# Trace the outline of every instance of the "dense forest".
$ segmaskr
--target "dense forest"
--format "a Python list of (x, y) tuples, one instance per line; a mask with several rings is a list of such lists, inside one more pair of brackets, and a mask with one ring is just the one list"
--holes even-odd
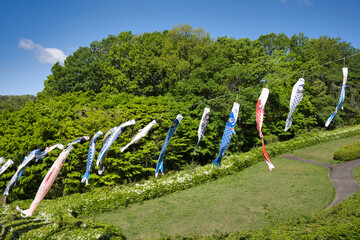
[[(262, 88), (266, 86), (270, 89), (270, 96), (266, 105), (263, 132), (266, 143), (287, 140), (305, 132), (323, 129), (326, 120), (334, 111), (337, 104), (342, 83), (342, 68), (345, 64), (349, 69), (348, 84), (343, 111), (338, 112), (328, 129), (360, 123), (360, 55), (352, 56), (360, 51), (341, 39), (324, 36), (312, 40), (301, 33), (289, 37), (284, 34), (265, 34), (256, 40), (219, 37), (215, 40), (202, 28), (195, 29), (188, 25), (182, 25), (162, 32), (145, 33), (138, 35), (128, 32), (122, 32), (118, 36), (110, 35), (105, 39), (92, 42), (89, 47), (81, 47), (66, 59), (63, 66), (57, 63), (52, 68), (52, 74), (45, 79), (43, 91), (38, 93), (36, 99), (24, 97), (27, 101), (25, 105), (8, 102), (0, 101), (0, 155), (14, 160), (15, 164), (0, 177), (0, 189), (4, 189), (19, 164), (29, 151), (58, 143), (66, 144), (83, 135), (91, 136), (99, 130), (104, 132), (134, 118), (138, 124), (127, 128), (113, 145), (107, 156), (105, 174), (99, 177), (94, 166), (87, 188), (80, 181), (85, 169), (89, 144), (79, 145), (72, 151), (48, 197), (56, 197), (75, 192), (83, 192), (98, 186), (122, 184), (146, 179), (154, 175), (154, 168), (168, 129), (178, 113), (185, 116), (170, 143), (164, 160), (165, 172), (177, 170), (195, 164), (207, 164), (212, 162), (216, 157), (225, 125), (234, 101), (240, 102), (239, 120), (227, 154), (246, 151), (262, 144), (256, 128), (255, 107)], [(32, 198), (46, 173), (60, 152), (55, 150), (44, 159), (30, 165), (10, 193), (9, 200)], [(289, 131), (284, 132), (285, 120), (289, 110), (289, 103), (292, 87), (301, 76), (305, 79), (304, 97), (293, 116), (293, 125)], [(197, 141), (197, 130), (204, 107), (211, 107), (209, 124), (196, 156), (193, 151)], [(127, 144), (136, 133), (154, 119), (158, 122), (147, 136), (121, 153), (119, 148)], [(98, 139), (96, 158), (101, 146), (101, 139)]]

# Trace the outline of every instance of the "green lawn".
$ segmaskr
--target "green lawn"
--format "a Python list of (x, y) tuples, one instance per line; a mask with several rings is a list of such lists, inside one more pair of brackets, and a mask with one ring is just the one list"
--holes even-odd
[(356, 136), (342, 139), (325, 143), (293, 151), (292, 154), (296, 156), (308, 159), (327, 163), (334, 164), (339, 163), (339, 162), (333, 159), (333, 155), (336, 150), (341, 147), (347, 145), (360, 141), (360, 135)]
[(117, 225), (122, 228), (126, 237), (130, 239), (158, 238), (161, 233), (172, 235), (179, 234), (184, 236), (191, 234), (209, 235), (217, 230), (231, 232), (262, 227), (268, 225), (281, 222), (289, 217), (307, 215), (315, 211), (325, 208), (333, 199), (335, 191), (328, 177), (328, 169), (324, 167), (280, 158), (273, 158), (272, 161), (276, 168), (270, 173), (265, 162), (259, 163), (237, 174), (230, 176), (180, 192), (157, 199), (147, 201), (141, 204), (135, 204), (127, 208), (122, 208), (112, 212), (94, 215), (94, 220)]
[(360, 166), (358, 167), (356, 167), (353, 172), (353, 175), (356, 181), (360, 184)]

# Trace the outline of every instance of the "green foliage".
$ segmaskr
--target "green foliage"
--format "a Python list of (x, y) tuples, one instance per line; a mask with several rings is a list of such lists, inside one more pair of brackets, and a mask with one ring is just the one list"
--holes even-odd
[(0, 111), (3, 115), (3, 111), (15, 111), (19, 110), (29, 101), (33, 101), (37, 98), (36, 97), (31, 95), (13, 96), (1, 96), (0, 94)]
[(332, 157), (336, 160), (344, 162), (345, 161), (353, 160), (359, 158), (360, 158), (360, 142), (356, 142), (358, 143), (351, 144), (340, 148), (334, 153), (334, 157)]

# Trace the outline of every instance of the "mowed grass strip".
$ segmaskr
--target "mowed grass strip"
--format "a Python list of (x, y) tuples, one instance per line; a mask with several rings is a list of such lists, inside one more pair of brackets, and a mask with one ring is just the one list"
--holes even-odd
[(232, 232), (263, 227), (269, 225), (279, 223), (290, 217), (308, 215), (313, 212), (324, 208), (330, 204), (336, 192), (328, 178), (328, 168), (301, 162), (278, 158), (273, 158), (272, 161), (276, 168), (270, 173), (265, 162), (259, 163), (237, 174), (230, 176), (180, 192), (157, 199), (147, 201), (141, 204), (135, 204), (127, 208), (121, 208), (116, 211), (95, 215), (93, 220), (118, 225), (123, 229), (125, 236), (129, 239), (137, 239), (158, 238), (161, 234), (174, 235), (178, 234), (184, 236), (194, 234), (209, 235), (218, 230), (222, 232)]
[(316, 145), (309, 147), (293, 151), (292, 154), (299, 157), (312, 160), (331, 164), (335, 164), (339, 163), (339, 162), (333, 159), (334, 152), (339, 148), (343, 146), (351, 144), (356, 142), (360, 142), (360, 135), (356, 136), (337, 140), (325, 143)]

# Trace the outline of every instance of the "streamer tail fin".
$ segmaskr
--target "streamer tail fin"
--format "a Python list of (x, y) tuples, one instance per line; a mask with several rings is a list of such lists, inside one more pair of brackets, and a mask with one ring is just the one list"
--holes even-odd
[(81, 179), (81, 183), (85, 183), (85, 185), (88, 185), (89, 177), (89, 173), (85, 173), (83, 176), (82, 181)]
[(286, 121), (285, 127), (284, 131), (286, 131), (291, 127), (292, 123), (292, 118), (287, 118)]
[(29, 209), (25, 210), (21, 210), (18, 206), (16, 206), (16, 210), (20, 212), (20, 215), (24, 218), (26, 218), (32, 216), (32, 214), (30, 214)]
[(196, 151), (198, 150), (199, 142), (200, 144), (200, 139), (199, 139), (194, 150), (194, 155), (196, 155)]

